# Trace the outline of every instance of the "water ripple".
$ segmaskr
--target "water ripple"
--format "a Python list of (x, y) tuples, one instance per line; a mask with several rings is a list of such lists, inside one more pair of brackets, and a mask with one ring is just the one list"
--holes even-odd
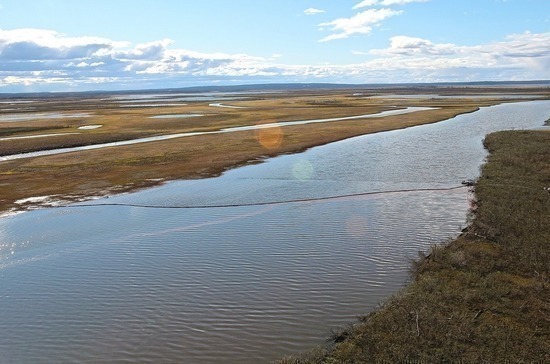
[[(119, 206), (86, 207), (39, 210), (0, 219), (0, 326), (5, 334), (0, 336), (0, 362), (64, 363), (127, 362), (251, 363), (266, 362), (322, 343), (330, 330), (341, 327), (374, 308), (407, 281), (410, 261), (418, 252), (459, 233), (468, 209), (468, 192), (464, 189), (445, 191), (428, 191), (366, 196), (268, 206), (246, 206), (221, 209), (162, 210)], [(484, 133), (480, 120), (500, 127), (512, 123), (514, 114), (522, 120), (533, 120), (532, 107), (504, 105), (499, 113), (474, 114), (438, 126), (354, 139), (312, 150), (304, 155), (282, 158), (232, 172), (219, 179), (186, 182), (111, 199), (118, 202), (191, 203), (198, 201), (216, 204), (238, 198), (243, 202), (274, 199), (404, 188), (453, 186), (461, 176), (474, 177), (484, 156), (479, 135), (472, 143), (470, 132)], [(284, 181), (291, 181), (293, 163), (307, 156), (315, 167), (315, 181), (293, 181), (288, 189)], [(451, 160), (424, 157), (435, 152), (425, 146), (419, 150), (416, 138), (432, 133), (436, 150)], [(259, 177), (275, 177), (272, 182), (254, 180), (254, 172)], [(546, 106), (539, 110), (544, 122), (550, 109)], [(464, 137), (461, 150), (457, 150), (456, 136)], [(480, 146), (475, 155), (472, 145)]]

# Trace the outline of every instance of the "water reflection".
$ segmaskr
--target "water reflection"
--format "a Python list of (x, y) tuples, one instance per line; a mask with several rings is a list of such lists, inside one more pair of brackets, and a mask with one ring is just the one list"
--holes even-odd
[(91, 125), (87, 125), (79, 127), (77, 128), (80, 130), (90, 130), (97, 129), (103, 127), (103, 125), (101, 124), (95, 124)]
[(133, 108), (152, 107), (169, 107), (184, 106), (188, 104), (182, 103), (156, 103), (154, 104), (137, 104), (123, 105), (119, 105), (119, 107), (124, 108)]
[(229, 105), (218, 103), (212, 103), (208, 105), (212, 107), (228, 108), (237, 109), (243, 109), (248, 107), (238, 106)]
[(52, 119), (75, 118), (84, 118), (92, 116), (88, 113), (67, 113), (47, 112), (42, 113), (24, 113), (10, 114), (0, 115), (0, 122), (15, 122), (36, 120), (45, 119)]
[[(17, 245), (15, 256), (2, 256), (2, 292), (10, 292), (0, 300), (2, 327), (11, 335), (0, 338), (0, 348), (17, 362), (38, 360), (94, 362), (123, 358), (141, 362), (176, 361), (183, 357), (192, 358), (191, 362), (215, 363), (224, 361), (250, 363), (264, 362), (319, 343), (330, 328), (336, 328), (354, 319), (355, 315), (375, 306), (390, 291), (399, 288), (407, 270), (402, 261), (414, 256), (421, 247), (415, 239), (424, 235), (430, 242), (453, 235), (458, 227), (448, 225), (448, 220), (462, 220), (462, 213), (447, 207), (461, 202), (461, 193), (431, 195), (431, 207), (404, 218), (401, 214), (426, 199), (425, 195), (359, 198), (285, 205), (208, 210), (157, 210), (117, 207), (77, 210), (35, 211), (20, 216), (34, 227), (18, 233), (4, 222), (5, 238)], [(425, 225), (416, 222), (428, 220), (441, 235), (423, 232)], [(357, 225), (350, 231), (350, 221), (360, 224), (360, 218), (371, 222), (367, 228)], [(395, 226), (408, 226), (406, 234)], [(38, 328), (32, 322), (43, 322)], [(32, 246), (22, 245), (29, 240)]]
[(513, 128), (528, 128), (542, 123), (550, 113), (550, 101), (487, 108), (437, 124), (356, 138), (312, 149), (303, 154), (278, 157), (261, 164), (233, 170), (218, 178), (176, 182), (154, 189), (109, 198), (108, 202), (150, 204), (174, 209), (157, 209), (122, 206), (100, 206), (38, 210), (0, 220), (0, 326), (7, 335), (0, 335), (0, 352), (5, 362), (144, 362), (250, 363), (267, 362), (322, 343), (331, 328), (338, 328), (354, 320), (356, 315), (369, 311), (406, 282), (409, 261), (417, 252), (457, 234), (464, 225), (468, 204), (468, 189), (378, 194), (268, 206), (248, 206), (213, 209), (181, 209), (177, 206), (272, 201), (301, 197), (319, 197), (356, 192), (454, 186), (464, 179), (475, 178), (485, 154), (480, 141), (488, 131)]
[(187, 118), (205, 116), (202, 114), (164, 114), (162, 115), (156, 115), (148, 118), (159, 119), (183, 118)]

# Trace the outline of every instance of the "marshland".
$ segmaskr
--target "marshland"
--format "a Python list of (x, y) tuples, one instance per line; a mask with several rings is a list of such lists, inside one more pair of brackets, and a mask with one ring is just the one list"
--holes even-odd
[[(28, 95), (3, 97), (0, 125), (0, 206), (5, 216), (0, 221), (1, 324), (11, 335), (0, 338), (0, 346), (7, 362), (60, 361), (131, 361), (264, 362), (295, 355), (286, 362), (446, 361), (459, 356), (471, 361), (530, 358), (546, 360), (547, 319), (548, 165), (548, 131), (541, 127), (550, 113), (548, 87), (432, 87), (340, 88), (193, 93), (183, 90), (170, 92), (61, 95), (50, 97)], [(475, 190), (461, 182), (475, 179)]]
[[(175, 93), (144, 95), (77, 97), (72, 96), (36, 99), (6, 98), (0, 121), (0, 153), (5, 161), (0, 164), (0, 206), (1, 210), (19, 209), (15, 201), (35, 196), (55, 196), (77, 200), (150, 186), (163, 181), (219, 175), (224, 170), (277, 155), (302, 151), (315, 146), (360, 135), (409, 127), (444, 120), (463, 113), (473, 112), (480, 107), (516, 100), (544, 97), (548, 91), (528, 88), (502, 91), (498, 89), (421, 89), (422, 96), (415, 98), (414, 89), (404, 90), (388, 88), (365, 93), (360, 90), (314, 90), (307, 92), (244, 94), (205, 93), (201, 94)], [(151, 143), (102, 148), (65, 155), (59, 154), (37, 158), (12, 159), (19, 154), (97, 145), (150, 138), (167, 138)], [(380, 118), (352, 118), (357, 116), (401, 110), (409, 107), (425, 107), (411, 115), (390, 115)], [(248, 130), (247, 127), (317, 119), (336, 119), (327, 123), (293, 124)], [(211, 105), (216, 99), (240, 108), (221, 108)], [(50, 184), (53, 179), (63, 180), (63, 184)], [(239, 132), (222, 132), (234, 128)], [(192, 138), (184, 137), (195, 133)]]

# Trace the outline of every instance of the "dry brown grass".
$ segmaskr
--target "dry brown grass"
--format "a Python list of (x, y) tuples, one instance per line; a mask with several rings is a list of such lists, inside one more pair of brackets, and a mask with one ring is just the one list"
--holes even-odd
[[(10, 161), (0, 163), (0, 211), (18, 207), (14, 201), (33, 196), (54, 195), (81, 198), (121, 191), (126, 191), (158, 184), (160, 180), (195, 178), (217, 175), (227, 169), (279, 154), (297, 152), (315, 146), (355, 136), (440, 121), (462, 113), (474, 111), (479, 107), (499, 103), (496, 99), (468, 101), (463, 99), (401, 100), (397, 106), (396, 101), (365, 97), (351, 97), (351, 91), (317, 91), (267, 95), (245, 100), (226, 101), (226, 104), (247, 107), (243, 109), (210, 107), (207, 102), (191, 102), (183, 106), (155, 108), (122, 108), (116, 103), (94, 99), (42, 100), (34, 104), (35, 112), (65, 112), (90, 113), (91, 117), (58, 119), (47, 119), (14, 123), (0, 123), (0, 135), (5, 137), (54, 133), (77, 133), (81, 134), (30, 139), (4, 140), (0, 142), (0, 155), (13, 154), (22, 152), (93, 144), (158, 135), (198, 131), (211, 131), (229, 127), (276, 122), (340, 117), (374, 113), (398, 107), (417, 106), (439, 107), (439, 109), (377, 119), (354, 120), (284, 127), (278, 130), (279, 141), (260, 144), (258, 133), (251, 131), (189, 137), (155, 142)], [(158, 114), (202, 114), (205, 116), (183, 119), (150, 119)], [(91, 130), (78, 130), (79, 125), (102, 124), (102, 128)]]

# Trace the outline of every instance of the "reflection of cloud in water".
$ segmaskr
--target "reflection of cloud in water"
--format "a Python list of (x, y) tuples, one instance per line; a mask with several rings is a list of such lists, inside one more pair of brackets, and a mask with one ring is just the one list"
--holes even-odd
[(12, 100), (10, 101), (0, 101), (0, 104), (10, 104), (8, 105), (15, 104), (24, 104), (36, 102), (31, 100), (23, 101)]
[(98, 124), (94, 124), (92, 125), (87, 125), (79, 127), (78, 128), (78, 129), (83, 130), (91, 130), (99, 128), (100, 128), (104, 125)]
[(148, 118), (157, 119), (169, 119), (176, 118), (174, 119), (181, 118), (188, 118), (205, 116), (202, 114), (165, 114), (161, 115), (151, 116)]
[(88, 113), (73, 113), (71, 114), (67, 113), (47, 112), (42, 113), (24, 113), (18, 114), (0, 115), (0, 122), (11, 122), (26, 121), (44, 119), (52, 119), (75, 118), (82, 118), (92, 116)]
[(148, 107), (172, 107), (181, 106), (185, 106), (188, 104), (182, 103), (175, 104), (173, 103), (168, 103), (166, 104), (139, 104), (125, 105), (121, 105), (118, 107), (125, 108), (129, 108)]
[(208, 106), (215, 107), (225, 108), (242, 109), (246, 108), (248, 107), (239, 106), (227, 105), (219, 103), (212, 103)]

